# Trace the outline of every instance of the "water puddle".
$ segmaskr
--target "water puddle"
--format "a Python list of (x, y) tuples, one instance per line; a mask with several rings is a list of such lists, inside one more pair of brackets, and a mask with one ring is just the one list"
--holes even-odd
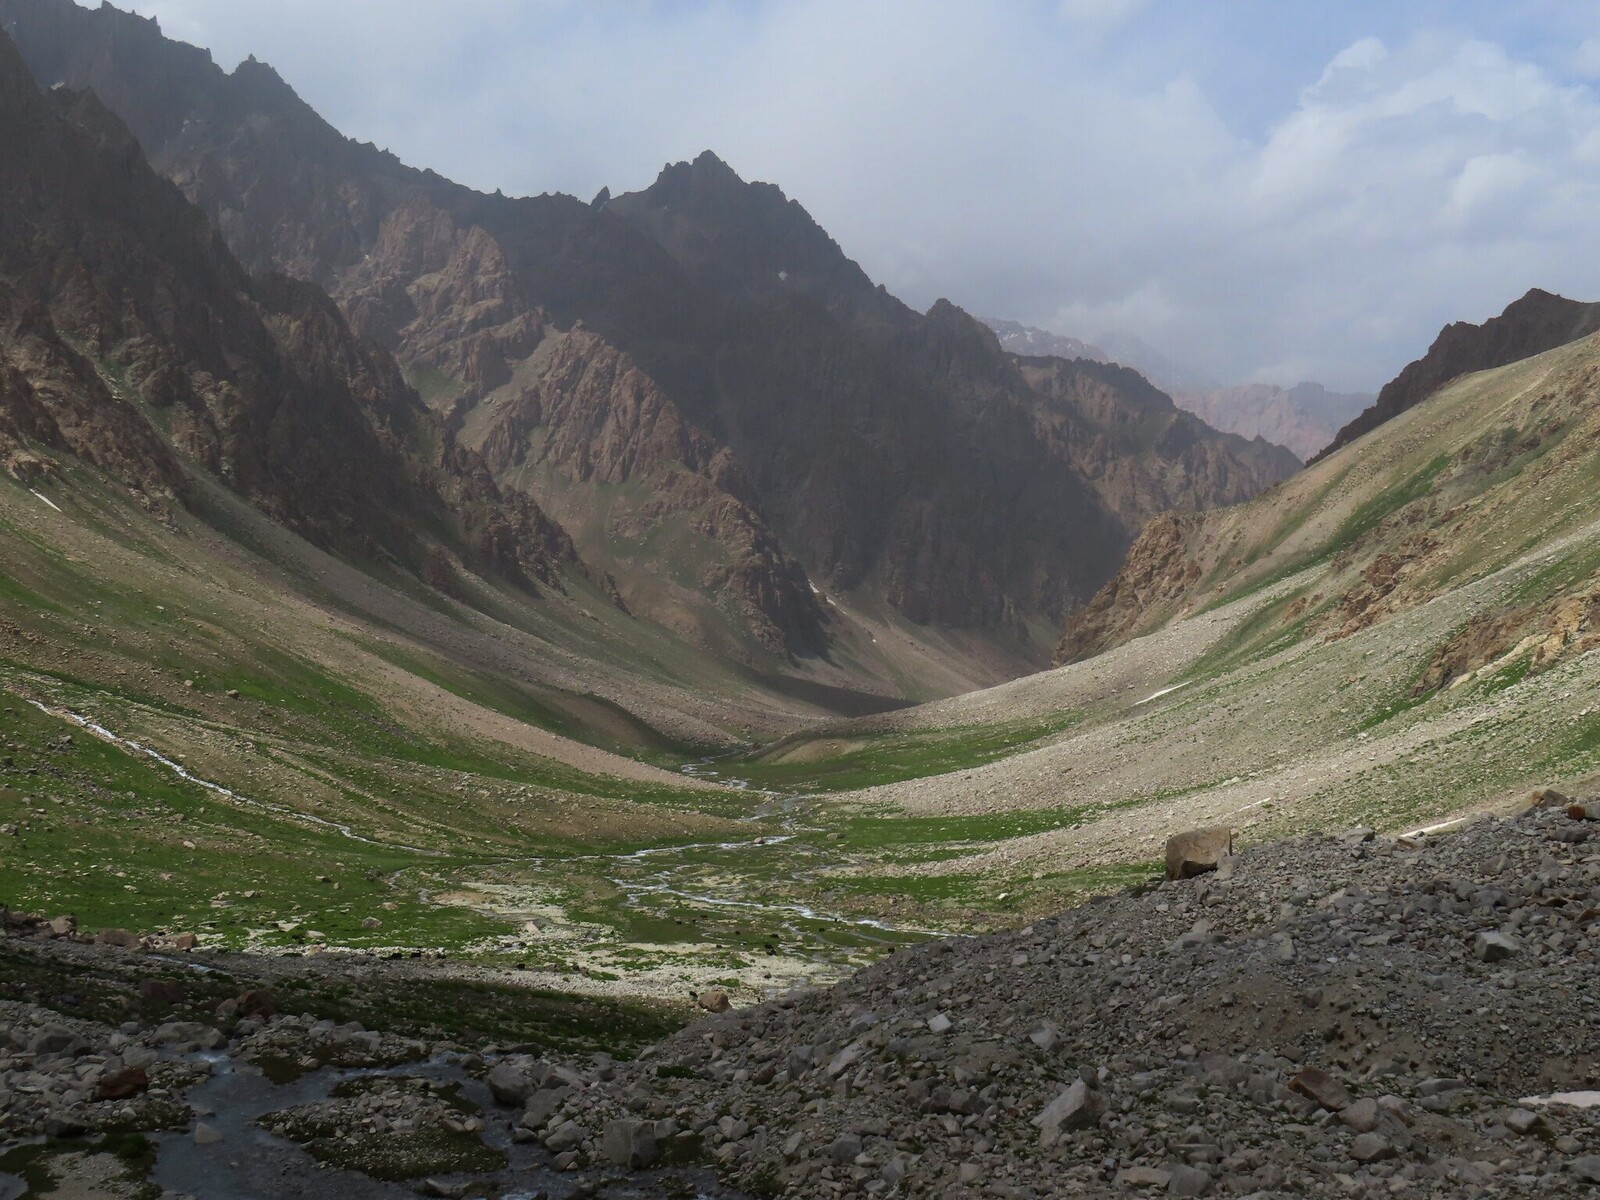
[[(466, 1072), (451, 1055), (385, 1068), (321, 1068), (286, 1084), (274, 1084), (251, 1064), (215, 1054), (199, 1056), (212, 1063), (212, 1076), (187, 1092), (186, 1100), (220, 1139), (209, 1145), (197, 1145), (192, 1129), (156, 1134), (157, 1156), (151, 1179), (163, 1190), (217, 1200), (274, 1200), (287, 1196), (315, 1200), (415, 1200), (417, 1182), (383, 1182), (353, 1171), (322, 1165), (296, 1144), (267, 1132), (254, 1122), (269, 1113), (324, 1101), (338, 1084), (351, 1079), (375, 1076), (404, 1076), (457, 1085), (460, 1095), (483, 1108), (485, 1143), (506, 1155), (506, 1167), (487, 1174), (448, 1174), (438, 1177), (450, 1182), (472, 1182), (505, 1200), (544, 1195), (559, 1200), (578, 1194), (582, 1174), (553, 1170), (548, 1153), (532, 1142), (516, 1143), (511, 1136), (516, 1110), (496, 1106), (485, 1084)], [(635, 1173), (605, 1193), (630, 1200), (656, 1200), (693, 1195), (699, 1200), (749, 1200), (740, 1194), (720, 1188), (704, 1169)]]

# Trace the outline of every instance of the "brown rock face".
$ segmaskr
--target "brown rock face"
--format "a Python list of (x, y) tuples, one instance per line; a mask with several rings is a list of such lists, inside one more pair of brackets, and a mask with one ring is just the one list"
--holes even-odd
[(1337, 433), (1335, 440), (1311, 461), (1317, 461), (1424, 400), (1448, 382), (1464, 374), (1501, 366), (1540, 354), (1600, 330), (1600, 303), (1581, 303), (1534, 288), (1505, 309), (1502, 314), (1479, 325), (1459, 321), (1444, 328), (1423, 358), (1411, 363), (1381, 391), (1375, 403)]
[(1150, 520), (1128, 552), (1122, 568), (1090, 602), (1072, 615), (1052, 660), (1055, 666), (1089, 657), (1123, 640), (1147, 607), (1159, 602), (1179, 600), (1200, 578), (1201, 566), (1191, 551), (1191, 540), (1203, 527), (1203, 520), (1195, 514), (1167, 513)]
[[(314, 288), (279, 277), (250, 280), (194, 207), (149, 169), (129, 131), (90, 94), (63, 89), (42, 95), (9, 40), (0, 39), (0, 116), (11, 133), (0, 147), (0, 272), (10, 284), (0, 294), (0, 435), (12, 460), (30, 443), (69, 451), (125, 483), (153, 505), (185, 495), (184, 470), (134, 403), (160, 411), (176, 451), (281, 521), (321, 545), (359, 556), (382, 556), (414, 566), (437, 549), (524, 583), (555, 580), (574, 552), (562, 532), (523, 500), (505, 505), (477, 457), (462, 450), (411, 392), (390, 357), (353, 335), (335, 306)], [(423, 529), (448, 530), (448, 545), (432, 547)]]
[[(510, 486), (535, 487), (582, 538), (586, 557), (619, 576), (629, 609), (671, 623), (673, 606), (691, 605), (694, 593), (733, 600), (743, 624), (768, 648), (779, 653), (820, 653), (826, 648), (825, 618), (804, 571), (783, 549), (754, 507), (751, 487), (732, 452), (689, 423), (646, 373), (597, 335), (581, 329), (566, 333), (549, 331), (507, 384), (464, 415), (464, 437), (481, 448), (492, 471)], [(655, 541), (668, 559), (688, 563), (684, 593), (663, 600), (630, 583), (634, 575), (618, 547), (637, 541)], [(597, 521), (592, 497), (597, 487), (610, 498)]]
[(1301, 469), (1298, 459), (1281, 445), (1217, 431), (1176, 404), (1133, 369), (1084, 359), (1024, 358), (1017, 360), (1023, 376), (1041, 400), (1041, 417), (1051, 433), (1062, 441), (1062, 452), (1094, 485), (1109, 507), (1131, 528), (1138, 528), (1152, 513), (1170, 510), (1202, 510), (1243, 502)]

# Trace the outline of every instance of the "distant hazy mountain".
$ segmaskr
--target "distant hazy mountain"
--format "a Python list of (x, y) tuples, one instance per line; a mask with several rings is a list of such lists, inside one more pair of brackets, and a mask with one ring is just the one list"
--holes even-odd
[(1000, 318), (983, 317), (979, 319), (996, 333), (1004, 349), (1020, 356), (1050, 356), (1068, 359), (1082, 358), (1098, 362), (1111, 362), (1111, 358), (1098, 346), (1080, 339), (1024, 325), (1016, 321)]
[(1198, 415), (1214, 427), (1248, 437), (1260, 437), (1288, 448), (1304, 461), (1330, 444), (1339, 429), (1374, 401), (1370, 394), (1344, 394), (1331, 392), (1318, 383), (1302, 382), (1288, 389), (1272, 384), (1250, 384), (1200, 391), (1178, 391), (1172, 396), (1178, 405)]
[(1166, 392), (1210, 390), (1222, 386), (1222, 381), (1190, 366), (1176, 361), (1134, 334), (1118, 331), (1108, 331), (1096, 335), (1096, 342), (1111, 360), (1138, 370)]
[(1021, 356), (1050, 355), (1065, 358), (1082, 358), (1121, 365), (1135, 370), (1170, 395), (1182, 391), (1202, 391), (1219, 388), (1220, 381), (1173, 360), (1135, 335), (1114, 331), (1098, 334), (1092, 342), (1026, 325), (1010, 319), (989, 317), (980, 319), (995, 331), (1005, 349)]

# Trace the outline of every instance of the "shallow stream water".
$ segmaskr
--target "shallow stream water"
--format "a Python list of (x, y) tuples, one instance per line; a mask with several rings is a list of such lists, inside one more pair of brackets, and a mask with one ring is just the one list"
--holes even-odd
[[(382, 1182), (356, 1172), (320, 1164), (304, 1149), (257, 1126), (256, 1119), (270, 1112), (324, 1101), (336, 1085), (347, 1079), (381, 1074), (402, 1075), (459, 1084), (461, 1095), (484, 1108), (485, 1142), (507, 1155), (507, 1166), (490, 1174), (436, 1176), (447, 1182), (475, 1181), (474, 1195), (492, 1195), (503, 1200), (528, 1200), (543, 1195), (558, 1200), (574, 1195), (582, 1179), (593, 1183), (593, 1173), (555, 1171), (547, 1153), (534, 1143), (514, 1143), (509, 1133), (516, 1110), (496, 1107), (486, 1086), (448, 1057), (388, 1068), (371, 1069), (321, 1068), (286, 1084), (274, 1084), (254, 1066), (219, 1054), (207, 1054), (213, 1075), (186, 1093), (187, 1102), (204, 1114), (199, 1119), (223, 1136), (214, 1145), (197, 1145), (192, 1129), (156, 1134), (157, 1156), (152, 1178), (162, 1189), (207, 1200), (277, 1200), (289, 1196), (314, 1200), (415, 1200), (417, 1182)], [(749, 1200), (742, 1194), (718, 1187), (708, 1171), (675, 1170), (656, 1172), (607, 1172), (599, 1194), (617, 1200), (664, 1200), (694, 1195), (699, 1200)]]

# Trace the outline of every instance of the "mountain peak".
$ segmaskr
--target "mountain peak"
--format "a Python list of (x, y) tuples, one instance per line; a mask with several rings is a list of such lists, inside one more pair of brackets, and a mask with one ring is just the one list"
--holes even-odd
[(1501, 314), (1482, 323), (1456, 322), (1445, 327), (1422, 358), (1415, 360), (1383, 388), (1374, 404), (1343, 428), (1333, 442), (1313, 463), (1421, 402), (1460, 375), (1501, 366), (1548, 351), (1600, 330), (1600, 303), (1584, 303), (1535, 287), (1507, 306)]

